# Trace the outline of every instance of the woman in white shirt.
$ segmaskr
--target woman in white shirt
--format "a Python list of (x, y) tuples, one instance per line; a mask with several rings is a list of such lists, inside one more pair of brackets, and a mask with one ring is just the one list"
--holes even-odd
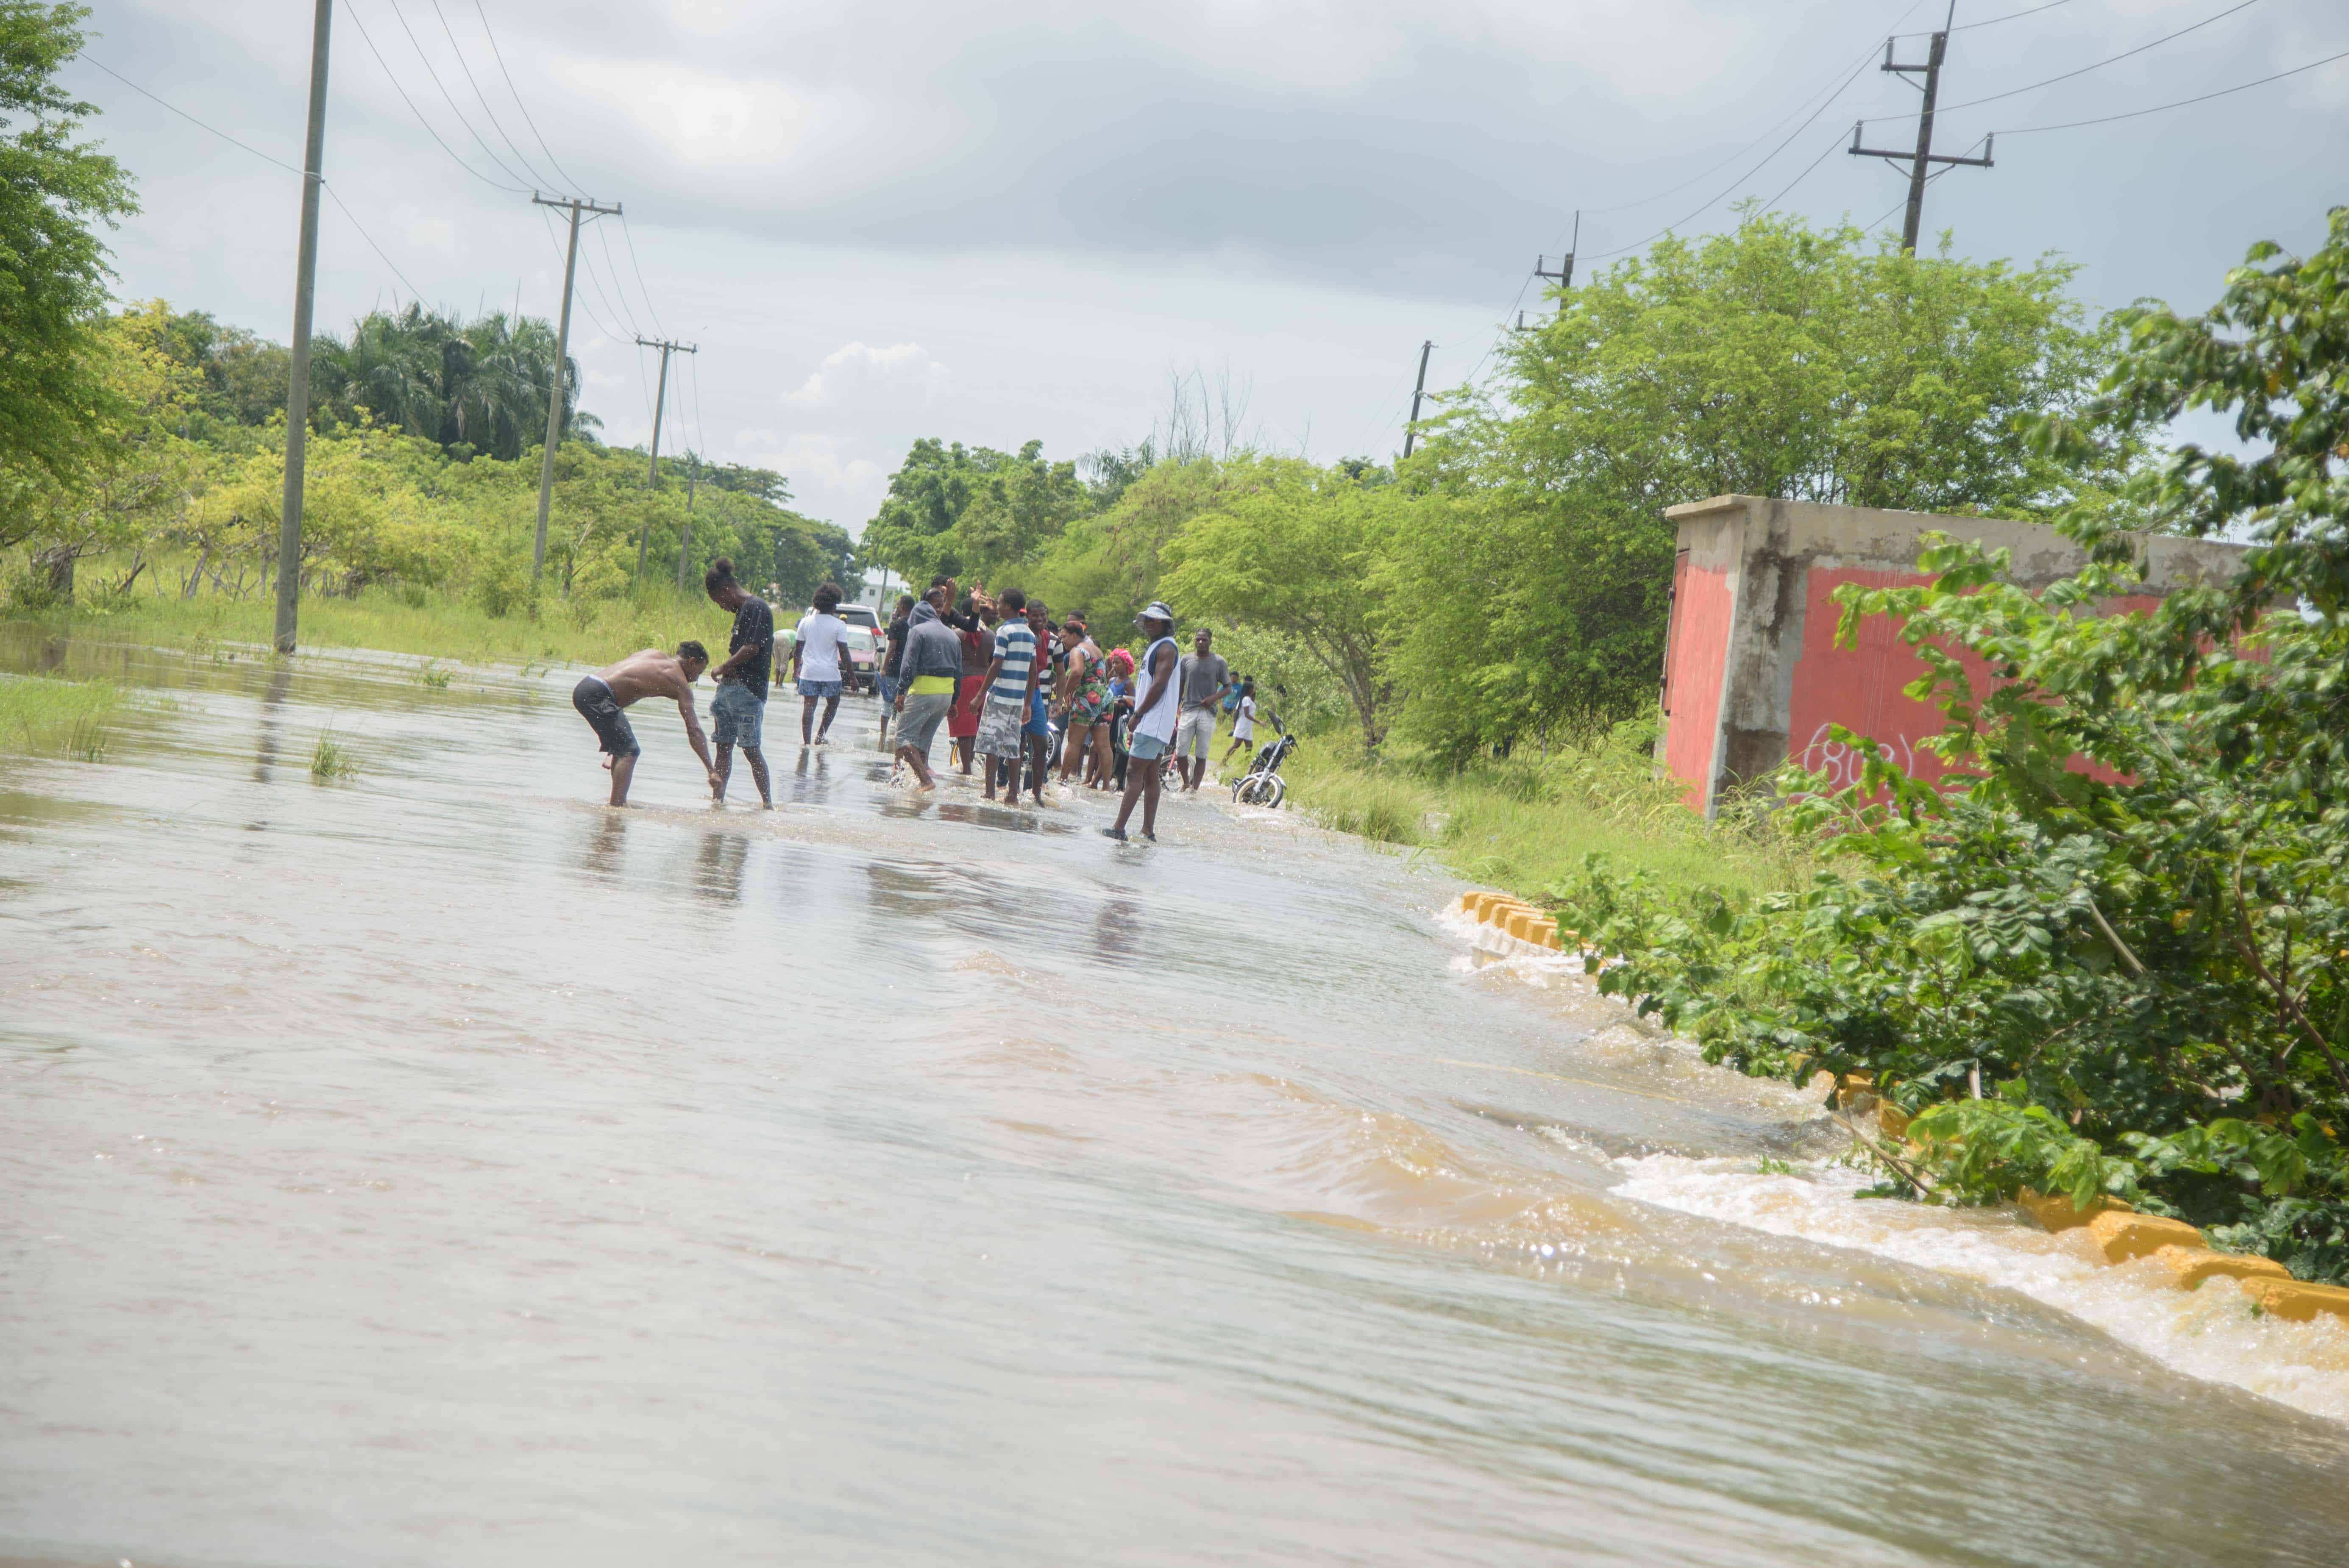
[[(827, 744), (829, 727), (836, 714), (849, 662), (848, 634), (845, 624), (833, 614), (843, 598), (838, 585), (827, 582), (815, 590), (812, 611), (797, 624), (792, 659), (792, 680), (802, 699), (802, 745)], [(819, 698), (825, 703), (821, 727), (814, 727), (814, 712)]]

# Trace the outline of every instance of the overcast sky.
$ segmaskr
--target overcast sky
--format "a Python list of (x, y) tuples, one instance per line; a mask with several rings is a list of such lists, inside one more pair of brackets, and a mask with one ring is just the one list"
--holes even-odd
[[(851, 4), (836, 0), (337, 0), (325, 170), (360, 227), (329, 203), (321, 235), (320, 329), (395, 301), (555, 313), (560, 241), (529, 190), (579, 191), (627, 211), (588, 231), (573, 343), (608, 439), (640, 444), (650, 432), (653, 359), (630, 340), (666, 334), (700, 346), (674, 385), (664, 442), (785, 471), (804, 511), (860, 528), (910, 441), (924, 435), (1067, 456), (1145, 436), (1176, 372), (1229, 373), (1262, 442), (1322, 459), (1394, 452), (1421, 340), (1434, 339), (1432, 387), (1468, 377), (1515, 307), (1542, 304), (1524, 284), (1537, 252), (1557, 253), (1579, 208), (1583, 272), (1664, 229), (1711, 230), (1748, 193), (1822, 220), (1898, 221), (1900, 178), (1840, 150), (1864, 115), (1870, 145), (1913, 145), (1915, 90), (1878, 69), (1886, 35), (1939, 26), (1949, 0), (1253, 0)], [(1954, 152), (1997, 130), (1996, 169), (1951, 170), (1928, 192), (1927, 226), (1974, 258), (2069, 255), (2099, 305), (2149, 295), (2199, 308), (2254, 239), (2309, 247), (2349, 182), (2349, 59), (2216, 100), (2086, 129), (2013, 133), (2189, 98), (2349, 51), (2344, 0), (1959, 0), (1940, 102), (1959, 107), (2106, 60), (2209, 17), (2196, 32), (2063, 81), (1942, 114), (1936, 146)], [(70, 83), (105, 110), (97, 131), (137, 177), (144, 210), (115, 236), (121, 294), (202, 309), (283, 341), (289, 335), (299, 181), (80, 63)], [(300, 166), (312, 0), (95, 0), (90, 57), (261, 153)]]

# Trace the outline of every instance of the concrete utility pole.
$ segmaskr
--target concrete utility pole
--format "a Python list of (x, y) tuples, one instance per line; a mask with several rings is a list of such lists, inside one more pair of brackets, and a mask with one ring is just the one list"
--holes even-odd
[(698, 460), (698, 452), (689, 452), (688, 509), (680, 542), (678, 567), (678, 585), (681, 591), (688, 587), (687, 571), (688, 559)]
[(300, 219), (295, 319), (291, 352), (274, 645), (280, 655), (295, 652), (300, 582), (301, 534), (318, 227), (333, 0), (316, 0), (304, 184)]
[(567, 348), (580, 228), (583, 215), (621, 215), (623, 209), (618, 203), (605, 208), (590, 200), (572, 199), (550, 200), (533, 192), (533, 204), (567, 209), (569, 215), (569, 239), (558, 328), (558, 339), (550, 378), (548, 425), (543, 449), (533, 553), (533, 582), (534, 585), (542, 575), (546, 546), (554, 461), (564, 419), (564, 386), (568, 357)]
[(1924, 193), (1930, 163), (1992, 168), (1992, 138), (1985, 136), (1983, 156), (1971, 158), (1935, 154), (1931, 150), (1939, 77), (1945, 57), (1950, 23), (1953, 19), (1955, 0), (1951, 0), (1944, 28), (1930, 35), (1927, 61), (1921, 65), (1894, 63), (1892, 57), (1894, 40), (1888, 38), (1882, 72), (1924, 75), (1917, 140), (1912, 153), (1863, 148), (1860, 142), (1864, 122), (1856, 123), (1849, 155), (1882, 158), (1897, 170), (1907, 161), (1909, 185), (1903, 232), (1903, 250), (1914, 254), (1920, 236)]
[(1412, 454), (1415, 439), (1416, 427), (1420, 415), (1426, 375), (1433, 346), (1433, 340), (1425, 340), (1423, 346), (1423, 352), (1412, 403), (1410, 420), (1407, 425), (1402, 456), (1406, 460)]
[[(635, 340), (639, 347), (658, 347), (661, 356), (648, 471), (648, 489), (657, 490), (658, 477), (658, 450), (665, 405), (666, 383), (670, 356), (673, 352), (698, 353), (697, 347), (662, 340), (647, 340), (639, 336)], [(636, 578), (641, 582), (649, 534), (650, 520), (648, 515), (640, 531)], [(679, 573), (682, 580), (683, 567), (681, 556)]]

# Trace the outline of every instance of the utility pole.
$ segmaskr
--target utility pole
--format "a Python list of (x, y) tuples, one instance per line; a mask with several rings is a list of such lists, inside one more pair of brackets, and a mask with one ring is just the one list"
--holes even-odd
[(1930, 163), (1992, 168), (1993, 138), (1984, 137), (1982, 157), (1971, 158), (1935, 154), (1931, 150), (1939, 78), (1945, 57), (1950, 24), (1953, 19), (1955, 0), (1951, 0), (1943, 30), (1930, 34), (1927, 60), (1923, 65), (1896, 63), (1892, 58), (1894, 40), (1888, 37), (1882, 72), (1924, 76), (1916, 146), (1911, 153), (1866, 149), (1860, 144), (1864, 122), (1856, 123), (1849, 155), (1881, 158), (1897, 170), (1907, 161), (1909, 183), (1903, 232), (1903, 249), (1913, 255), (1920, 238), (1924, 193)]
[[(1565, 294), (1571, 287), (1578, 242), (1579, 210), (1575, 212), (1570, 249), (1559, 258), (1559, 267), (1554, 271), (1547, 269), (1547, 254), (1537, 256), (1534, 276), (1557, 284), (1561, 295), (1557, 309), (1562, 315), (1566, 306)], [(1520, 311), (1514, 330), (1521, 332), (1529, 329), (1526, 323), (1524, 311)]]
[(298, 245), (295, 320), (291, 353), (274, 643), (276, 653), (295, 652), (300, 582), (301, 534), (318, 227), (333, 0), (316, 0), (303, 193)]
[(1407, 424), (1402, 456), (1406, 460), (1411, 456), (1415, 440), (1416, 426), (1419, 420), (1426, 375), (1433, 346), (1432, 339), (1423, 342), (1417, 379), (1412, 401), (1410, 420)]
[(542, 573), (545, 554), (554, 461), (564, 419), (564, 387), (568, 358), (567, 350), (580, 228), (583, 215), (621, 215), (623, 209), (618, 203), (605, 208), (590, 200), (574, 199), (549, 200), (533, 191), (533, 204), (567, 209), (569, 215), (569, 239), (558, 328), (558, 339), (551, 374), (547, 430), (543, 449), (533, 553), (533, 582), (535, 585)]
[(682, 591), (688, 587), (687, 573), (698, 461), (698, 452), (689, 452), (688, 510), (681, 538), (678, 566), (678, 586)]
[[(665, 405), (666, 383), (670, 356), (673, 352), (698, 353), (698, 348), (664, 340), (647, 340), (639, 336), (635, 339), (639, 347), (658, 347), (661, 355), (648, 471), (648, 489), (657, 490), (658, 476), (658, 450)], [(648, 514), (639, 534), (639, 550), (635, 577), (641, 582), (651, 520)], [(679, 569), (680, 582), (683, 576), (683, 561), (681, 555)]]

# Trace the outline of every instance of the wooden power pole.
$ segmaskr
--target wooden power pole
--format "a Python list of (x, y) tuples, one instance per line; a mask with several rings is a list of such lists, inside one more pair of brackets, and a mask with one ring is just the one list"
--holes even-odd
[(317, 243), (333, 0), (316, 0), (304, 181), (298, 245), (295, 320), (291, 351), (274, 644), (279, 654), (292, 654), (295, 649), (302, 548), (301, 534)]
[[(648, 468), (648, 490), (657, 490), (658, 479), (658, 449), (665, 408), (666, 383), (672, 352), (698, 353), (698, 347), (663, 340), (648, 340), (639, 336), (635, 340), (639, 347), (657, 347), (661, 355)], [(640, 582), (644, 568), (651, 520), (648, 513), (639, 533), (639, 549), (635, 577)], [(682, 580), (683, 567), (681, 559), (678, 574)]]
[(605, 208), (590, 200), (572, 198), (551, 200), (533, 192), (533, 204), (567, 209), (569, 216), (569, 238), (559, 318), (557, 344), (551, 372), (547, 428), (543, 449), (533, 550), (533, 581), (534, 585), (542, 574), (545, 554), (554, 457), (564, 424), (565, 385), (568, 362), (568, 343), (580, 227), (584, 215), (621, 215), (623, 209), (618, 203)]
[(1911, 152), (1866, 149), (1860, 144), (1864, 122), (1856, 123), (1849, 155), (1882, 158), (1898, 170), (1905, 161), (1909, 182), (1903, 232), (1903, 250), (1913, 254), (1920, 235), (1923, 201), (1930, 164), (1992, 167), (1992, 139), (1984, 137), (1982, 157), (1971, 158), (1937, 154), (1931, 150), (1940, 73), (1945, 59), (1950, 21), (1953, 19), (1955, 0), (1951, 1), (1944, 29), (1930, 34), (1927, 59), (1922, 65), (1896, 63), (1892, 58), (1893, 40), (1888, 39), (1882, 72), (1924, 76), (1916, 145)]

